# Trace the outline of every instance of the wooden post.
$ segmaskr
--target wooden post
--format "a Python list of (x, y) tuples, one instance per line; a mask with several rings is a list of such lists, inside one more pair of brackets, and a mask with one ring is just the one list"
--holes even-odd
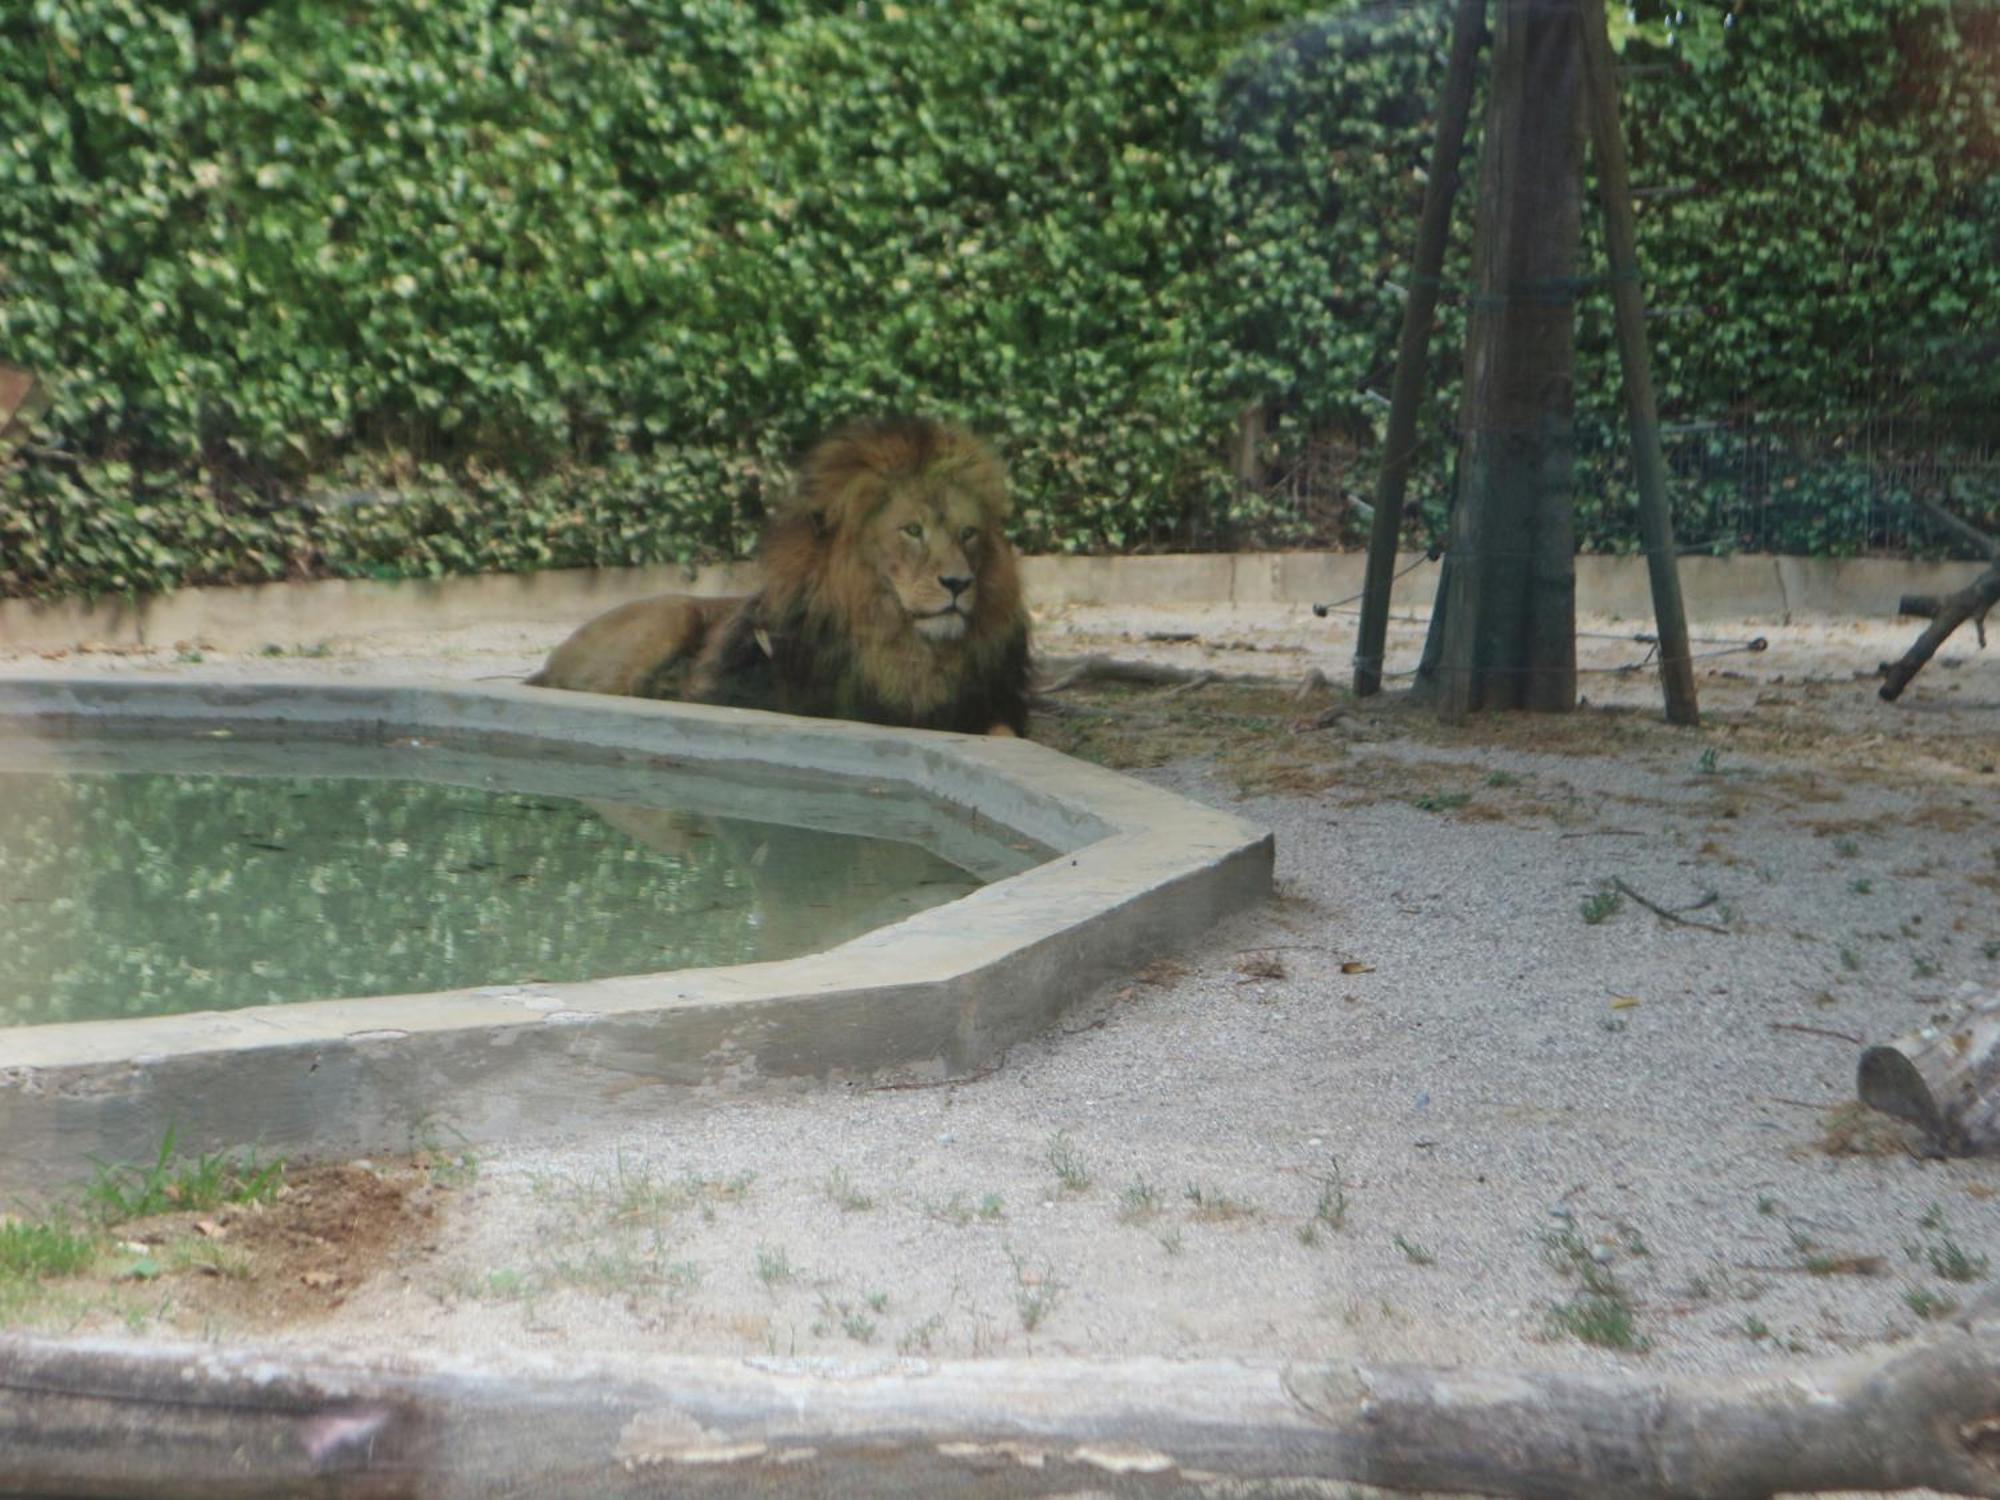
[(1585, 0), (1577, 7), (1581, 17), (1587, 108), (1605, 224), (1617, 334), (1639, 492), (1640, 520), (1656, 615), (1661, 678), (1668, 722), (1693, 726), (1699, 717), (1683, 601), (1680, 588), (1644, 326), (1644, 306), (1636, 253), (1636, 230), (1619, 115), (1616, 83), (1603, 8), (1593, 0)]
[(1427, 354), (1473, 89), (1474, 66), (1485, 23), (1486, 0), (1460, 0), (1455, 14), (1446, 79), (1438, 117), (1399, 346), (1387, 432), (1377, 486), (1354, 664), (1354, 693), (1366, 697), (1380, 691), (1388, 614), (1408, 476), (1414, 457)]
[(1419, 690), (1434, 693), (1442, 719), (1453, 723), (1479, 707), (1566, 710), (1575, 702), (1574, 572), (1569, 474), (1573, 437), (1574, 306), (1581, 223), (1581, 85), (1576, 0), (1504, 0), (1498, 12), (1482, 159), (1474, 265), (1475, 297), (1467, 334), (1459, 494), (1445, 572), (1433, 618), (1434, 672), (1419, 674)]

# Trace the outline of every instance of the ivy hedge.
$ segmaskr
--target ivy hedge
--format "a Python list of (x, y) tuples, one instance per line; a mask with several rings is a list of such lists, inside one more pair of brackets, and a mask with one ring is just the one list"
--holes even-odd
[[(1445, 41), (1445, 5), (1309, 6), (1294, 0), (967, 0), (948, 6), (737, 0), (26, 0), (0, 14), (0, 359), (51, 375), (54, 403), (0, 474), (0, 595), (87, 593), (309, 575), (400, 576), (680, 559), (741, 552), (789, 451), (843, 415), (901, 404), (952, 413), (1004, 438), (1021, 497), (1018, 538), (1032, 548), (1099, 549), (1285, 538), (1297, 518), (1233, 485), (1229, 457), (1238, 411), (1263, 403), (1275, 452), (1335, 432), (1365, 457), (1379, 432)], [(1648, 0), (1614, 9), (1635, 175), (1654, 305), (1656, 375), (1669, 416), (1779, 420), (1822, 437), (1778, 540), (1824, 549), (1868, 545), (1839, 435), (1848, 412), (1916, 414), (1976, 443), (1999, 408), (2000, 11), (1987, 0), (1825, 0), (1810, 7)], [(1424, 481), (1435, 511), (1447, 470), (1462, 301), (1445, 299)], [(1617, 411), (1608, 304), (1585, 299), (1578, 373), (1586, 430)], [(1584, 443), (1587, 543), (1617, 547), (1633, 530), (1609, 444)], [(1447, 284), (1465, 283), (1463, 223)]]

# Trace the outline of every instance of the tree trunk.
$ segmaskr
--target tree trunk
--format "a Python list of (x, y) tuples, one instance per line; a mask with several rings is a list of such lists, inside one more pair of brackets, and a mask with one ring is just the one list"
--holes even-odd
[(1498, 8), (1474, 250), (1475, 299), (1468, 329), (1459, 492), (1446, 571), (1431, 624), (1437, 643), (1418, 679), (1448, 720), (1482, 708), (1571, 709), (1575, 702), (1574, 544), (1572, 503), (1574, 316), (1581, 210), (1581, 59), (1576, 0), (1504, 0)]
[(1331, 1481), (1542, 1500), (1748, 1500), (1780, 1493), (1931, 1488), (2000, 1498), (2000, 1325), (1979, 1314), (1926, 1340), (1856, 1359), (1727, 1380), (1466, 1371), (1335, 1363), (1285, 1370), (1220, 1361), (801, 1361), (663, 1357), (526, 1375), (412, 1358), (337, 1363), (293, 1349), (256, 1351), (0, 1337), (0, 1495), (158, 1500), (349, 1500), (455, 1500), (459, 1497), (748, 1497), (1121, 1496), (1185, 1499), (1222, 1493), (1316, 1493)]

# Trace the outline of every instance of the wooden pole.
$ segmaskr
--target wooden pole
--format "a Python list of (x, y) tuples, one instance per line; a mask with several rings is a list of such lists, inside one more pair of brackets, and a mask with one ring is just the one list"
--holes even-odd
[(1408, 476), (1416, 450), (1416, 431), (1431, 332), (1473, 90), (1474, 65), (1484, 29), (1486, 0), (1460, 0), (1455, 14), (1446, 78), (1438, 117), (1400, 339), (1381, 471), (1378, 479), (1354, 664), (1354, 693), (1367, 697), (1380, 691), (1388, 614)]
[(1644, 326), (1644, 307), (1636, 254), (1636, 231), (1611, 53), (1602, 4), (1584, 0), (1577, 7), (1582, 20), (1586, 105), (1606, 229), (1617, 334), (1639, 492), (1641, 534), (1647, 558), (1660, 645), (1660, 669), (1668, 722), (1694, 726), (1699, 716), (1684, 607), (1680, 588)]

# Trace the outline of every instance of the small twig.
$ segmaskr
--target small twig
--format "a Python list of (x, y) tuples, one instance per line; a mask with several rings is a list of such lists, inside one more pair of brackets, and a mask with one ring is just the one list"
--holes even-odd
[(1748, 1263), (1732, 1263), (1732, 1269), (1760, 1274), (1794, 1273), (1821, 1276), (1847, 1275), (1852, 1276), (1877, 1276), (1886, 1268), (1886, 1258), (1878, 1255), (1827, 1256), (1820, 1264), (1798, 1263), (1767, 1265)]
[(1730, 930), (1725, 926), (1692, 920), (1673, 910), (1664, 907), (1642, 895), (1621, 879), (1614, 877), (1613, 884), (1618, 891), (1654, 913), (1661, 918), (1680, 925), (1713, 932), (1726, 933)]
[(1603, 829), (1582, 831), (1566, 832), (1559, 835), (1559, 839), (1570, 839), (1590, 837), (1646, 837), (1646, 833), (1641, 830), (1619, 829)]
[(1171, 699), (1198, 689), (1216, 681), (1216, 674), (1211, 671), (1203, 671), (1187, 681), (1164, 689), (1157, 695), (1161, 699)]
[(1859, 1046), (1864, 1044), (1864, 1038), (1840, 1031), (1800, 1023), (1778, 1022), (1767, 1022), (1769, 1029), (1790, 1031), (1839, 1041), (1852, 1045)]
[(1847, 1101), (1814, 1102), (1773, 1095), (1760, 1095), (1755, 1097), (1767, 1102), (1819, 1112), (1825, 1112), (1840, 1108)]
[(970, 1073), (934, 1080), (902, 1080), (868, 1086), (861, 1091), (867, 1093), (898, 1091), (919, 1091), (971, 1083), (980, 1081), (999, 1072), (1004, 1059)]

